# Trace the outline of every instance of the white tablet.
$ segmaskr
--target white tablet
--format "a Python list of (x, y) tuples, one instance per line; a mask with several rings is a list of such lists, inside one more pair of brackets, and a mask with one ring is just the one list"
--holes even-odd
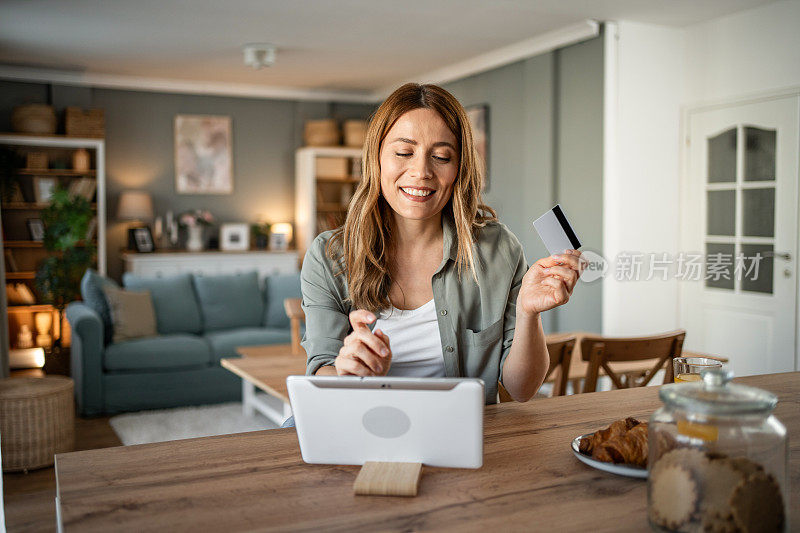
[(482, 467), (484, 388), (483, 380), (471, 378), (418, 378), (307, 376), (288, 376), (287, 385), (303, 460), (308, 463), (362, 465), (365, 461), (419, 462), (429, 466), (471, 468)]

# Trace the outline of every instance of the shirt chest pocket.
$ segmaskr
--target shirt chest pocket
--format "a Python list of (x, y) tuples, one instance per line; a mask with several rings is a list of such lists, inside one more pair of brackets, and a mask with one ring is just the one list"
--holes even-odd
[(502, 316), (499, 320), (487, 327), (477, 332), (466, 328), (466, 339), (471, 346), (477, 348), (484, 348), (500, 341), (503, 331), (503, 319)]

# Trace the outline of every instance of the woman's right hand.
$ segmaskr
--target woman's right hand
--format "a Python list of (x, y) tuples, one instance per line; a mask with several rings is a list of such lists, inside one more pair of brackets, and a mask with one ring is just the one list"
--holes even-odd
[(388, 336), (380, 330), (371, 331), (367, 325), (375, 321), (377, 317), (372, 313), (365, 310), (355, 310), (348, 315), (353, 331), (345, 338), (344, 343), (334, 363), (338, 375), (373, 376), (383, 376), (387, 374), (391, 365), (392, 355)]

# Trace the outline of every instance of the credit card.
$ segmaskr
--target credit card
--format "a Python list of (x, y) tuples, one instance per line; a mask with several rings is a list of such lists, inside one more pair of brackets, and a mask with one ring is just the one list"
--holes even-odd
[(551, 255), (560, 254), (569, 249), (573, 249), (577, 250), (581, 247), (581, 243), (575, 233), (568, 221), (560, 205), (558, 204), (533, 222), (534, 227)]

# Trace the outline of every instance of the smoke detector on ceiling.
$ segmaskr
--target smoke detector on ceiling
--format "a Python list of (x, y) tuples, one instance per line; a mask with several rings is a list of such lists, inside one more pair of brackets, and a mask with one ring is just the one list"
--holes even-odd
[(264, 43), (245, 44), (242, 48), (244, 56), (244, 63), (256, 70), (266, 67), (270, 67), (275, 63), (276, 57), (276, 47), (270, 44)]

